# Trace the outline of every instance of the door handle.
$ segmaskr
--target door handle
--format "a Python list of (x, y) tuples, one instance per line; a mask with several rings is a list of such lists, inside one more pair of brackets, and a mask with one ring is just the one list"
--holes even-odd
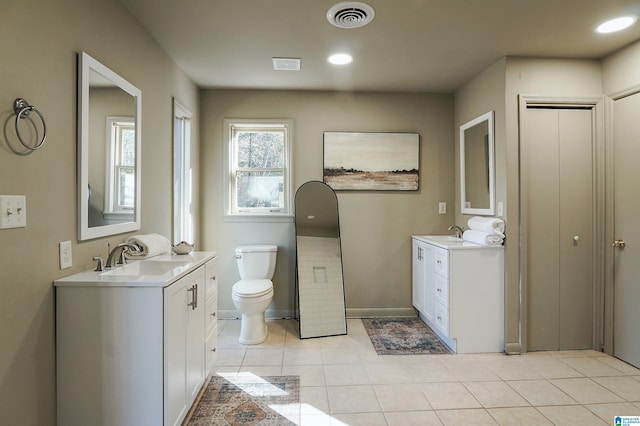
[(614, 240), (612, 244), (613, 247), (624, 249), (626, 246), (626, 244), (624, 240), (620, 239), (621, 240)]

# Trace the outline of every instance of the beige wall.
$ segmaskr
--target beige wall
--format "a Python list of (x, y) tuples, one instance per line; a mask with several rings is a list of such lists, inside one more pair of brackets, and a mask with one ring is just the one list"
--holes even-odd
[(640, 83), (640, 42), (637, 42), (609, 56), (602, 61), (603, 79), (603, 91), (606, 95), (611, 96), (638, 86)]
[(504, 155), (506, 171), (506, 218), (507, 222), (506, 271), (506, 317), (507, 333), (506, 338), (507, 348), (513, 351), (519, 351), (521, 347), (521, 335), (519, 327), (522, 316), (522, 308), (520, 304), (520, 290), (519, 247), (515, 242), (519, 241), (518, 228), (513, 224), (519, 224), (519, 143), (518, 94), (535, 95), (554, 97), (600, 97), (602, 93), (601, 67), (599, 61), (588, 60), (537, 59), (509, 58), (506, 63), (505, 112), (505, 128)]
[[(591, 60), (538, 59), (522, 58), (502, 58), (455, 92), (455, 121), (456, 127), (483, 113), (491, 110), (495, 112), (496, 203), (504, 201), (504, 217), (506, 224), (505, 257), (505, 328), (507, 349), (516, 352), (520, 351), (520, 325), (522, 311), (519, 276), (519, 175), (519, 142), (518, 95), (522, 94), (552, 97), (577, 97), (598, 96), (602, 95), (602, 77), (600, 61)], [(459, 136), (456, 130), (456, 221), (463, 226), (470, 216), (460, 214), (459, 149)]]
[[(107, 242), (116, 243), (125, 239), (125, 234), (78, 244), (76, 226), (76, 102), (77, 52), (85, 51), (143, 90), (142, 121), (143, 189), (142, 232), (158, 232), (171, 235), (171, 112), (173, 95), (196, 113), (198, 108), (198, 92), (196, 87), (141, 27), (118, 0), (3, 0), (0, 15), (0, 118), (4, 130), (0, 135), (0, 194), (26, 194), (27, 228), (0, 231), (0, 425), (54, 425), (55, 421), (54, 293), (52, 283), (54, 279), (92, 267), (91, 256), (106, 255)], [(48, 130), (47, 141), (42, 149), (27, 156), (14, 155), (8, 148), (5, 133), (14, 143), (12, 102), (22, 96), (38, 108), (46, 119)], [(58, 264), (58, 242), (71, 239), (73, 246), (73, 268), (61, 271)], [(194, 140), (198, 138), (196, 122)]]
[[(338, 192), (343, 253), (347, 312), (352, 315), (372, 313), (384, 314), (411, 313), (411, 234), (445, 233), (447, 226), (453, 223), (454, 199), (453, 97), (449, 95), (263, 91), (231, 91), (205, 90), (201, 94), (202, 132), (202, 240), (204, 249), (220, 251), (220, 287), (219, 308), (223, 314), (232, 314), (231, 287), (239, 277), (233, 256), (234, 246), (255, 243), (274, 243), (280, 246), (276, 274), (274, 278), (275, 294), (270, 315), (285, 314), (293, 309), (294, 290), (295, 251), (293, 223), (247, 223), (225, 222), (223, 218), (223, 118), (294, 118), (293, 151), (293, 189), (310, 180), (322, 180), (323, 150), (323, 131), (404, 132), (417, 132), (421, 135), (420, 188), (418, 192)], [(449, 207), (447, 215), (438, 215), (438, 201), (446, 201)]]

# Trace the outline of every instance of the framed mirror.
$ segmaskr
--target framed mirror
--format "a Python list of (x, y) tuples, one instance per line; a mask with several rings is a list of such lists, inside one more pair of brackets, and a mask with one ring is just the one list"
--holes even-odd
[(494, 215), (495, 193), (494, 150), (494, 124), (493, 110), (460, 126), (460, 171), (461, 193), (461, 214), (488, 215)]
[(82, 51), (79, 55), (78, 88), (78, 217), (79, 240), (86, 240), (140, 229), (141, 106), (141, 91), (107, 67)]

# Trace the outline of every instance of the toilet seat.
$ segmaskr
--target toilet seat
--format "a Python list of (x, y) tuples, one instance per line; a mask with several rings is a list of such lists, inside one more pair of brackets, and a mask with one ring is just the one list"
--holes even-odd
[(235, 283), (232, 288), (232, 293), (237, 296), (247, 298), (260, 297), (267, 294), (273, 290), (273, 285), (272, 281), (265, 279), (255, 279), (253, 280), (241, 280)]

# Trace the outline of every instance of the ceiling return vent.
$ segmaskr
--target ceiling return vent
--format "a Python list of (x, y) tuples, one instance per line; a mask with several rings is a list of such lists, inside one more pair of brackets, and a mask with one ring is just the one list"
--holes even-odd
[(277, 71), (301, 71), (301, 58), (294, 58), (272, 57), (273, 65), (273, 69)]
[(326, 15), (329, 22), (336, 27), (348, 29), (358, 28), (366, 25), (372, 21), (375, 15), (374, 9), (368, 4), (360, 2), (341, 2), (330, 8)]

